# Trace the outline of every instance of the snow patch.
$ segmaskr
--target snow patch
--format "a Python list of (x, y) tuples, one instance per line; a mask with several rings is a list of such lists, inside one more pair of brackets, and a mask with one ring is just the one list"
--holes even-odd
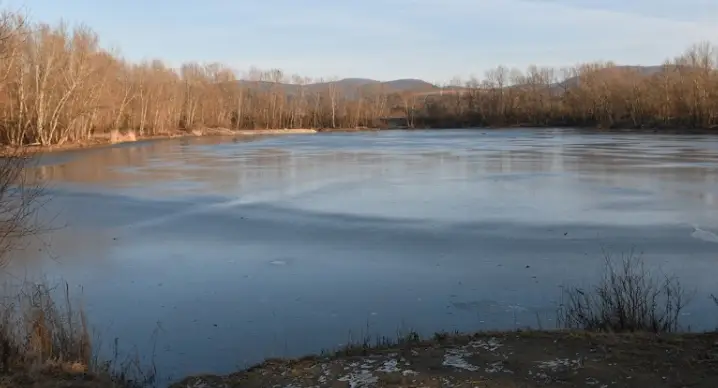
[(338, 381), (344, 382), (348, 382), (350, 388), (367, 388), (372, 386), (378, 382), (378, 378), (366, 370), (362, 370), (357, 373), (351, 373), (338, 379)]
[(321, 367), (321, 375), (318, 379), (319, 383), (324, 384), (326, 384), (329, 379), (331, 375), (331, 371), (328, 365), (326, 364), (322, 364)]
[(187, 388), (209, 388), (209, 385), (204, 381), (200, 380), (197, 380), (192, 383), (192, 384), (187, 386)]
[(444, 359), (442, 365), (470, 371), (476, 371), (480, 368), (467, 362), (463, 357), (468, 357), (472, 355), (472, 353), (467, 351), (464, 349), (447, 349), (444, 355)]
[(470, 342), (468, 346), (477, 349), (482, 349), (490, 352), (494, 352), (504, 345), (496, 338), (493, 337), (487, 340), (479, 340)]
[(392, 359), (385, 361), (383, 365), (375, 371), (379, 372), (390, 373), (394, 373), (401, 372), (401, 371), (398, 367), (398, 361), (395, 359)]
[(505, 368), (502, 361), (496, 361), (498, 362), (491, 363), (485, 370), (486, 373), (492, 373), (490, 374), (499, 373), (507, 373), (511, 374), (514, 373), (510, 370)]
[(572, 369), (580, 368), (582, 364), (582, 360), (580, 359), (570, 360), (565, 358), (563, 359), (558, 359), (547, 361), (541, 361), (537, 362), (539, 369), (549, 369), (556, 372), (559, 368), (574, 368)]

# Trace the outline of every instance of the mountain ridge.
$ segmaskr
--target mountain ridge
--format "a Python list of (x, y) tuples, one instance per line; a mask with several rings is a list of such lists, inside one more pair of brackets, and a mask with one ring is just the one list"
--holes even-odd
[[(363, 91), (376, 91), (381, 90), (387, 93), (396, 93), (413, 92), (426, 95), (436, 92), (458, 92), (467, 88), (460, 86), (440, 86), (417, 78), (404, 78), (385, 81), (381, 81), (369, 78), (355, 77), (350, 77), (332, 81), (324, 81), (302, 84), (285, 83), (281, 82), (240, 80), (236, 82), (251, 88), (256, 88), (267, 90), (278, 86), (285, 94), (298, 94), (302, 91), (312, 93), (326, 91), (333, 86), (339, 94), (346, 97), (356, 97)], [(652, 65), (648, 66), (638, 65), (619, 65), (598, 70), (598, 74), (610, 76), (615, 74), (619, 76), (631, 73), (641, 76), (652, 76), (661, 72), (668, 67), (661, 65)], [(580, 86), (580, 76), (573, 76), (562, 81), (551, 84), (551, 89), (566, 89)], [(520, 87), (523, 85), (514, 85), (510, 87)], [(674, 68), (677, 66), (670, 66), (667, 68)]]
[(419, 79), (407, 78), (398, 79), (387, 81), (382, 81), (366, 78), (345, 78), (335, 81), (325, 81), (309, 83), (303, 85), (287, 83), (267, 81), (261, 81), (239, 80), (240, 84), (265, 90), (274, 87), (280, 87), (284, 93), (293, 94), (297, 94), (303, 89), (307, 92), (316, 92), (328, 89), (333, 85), (340, 94), (354, 94), (357, 90), (368, 89), (382, 89), (387, 92), (394, 93), (398, 93), (408, 91), (422, 91), (427, 92), (436, 90), (440, 90), (440, 87), (425, 81)]

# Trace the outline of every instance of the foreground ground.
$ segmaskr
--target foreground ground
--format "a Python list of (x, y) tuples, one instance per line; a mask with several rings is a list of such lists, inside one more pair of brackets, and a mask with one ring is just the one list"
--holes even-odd
[(244, 371), (225, 376), (198, 376), (187, 378), (174, 384), (172, 388), (262, 387), (718, 387), (718, 334), (665, 335), (659, 336), (644, 334), (599, 334), (571, 332), (517, 332), (455, 337), (413, 343), (373, 350), (355, 349), (329, 357), (309, 357), (297, 360), (271, 360)]
[[(171, 388), (267, 387), (288, 388), (313, 387), (545, 387), (718, 387), (718, 333), (655, 336), (647, 334), (598, 334), (579, 332), (514, 332), (510, 333), (488, 333), (469, 336), (448, 336), (429, 341), (408, 341), (400, 345), (373, 349), (355, 348), (326, 357), (307, 357), (296, 360), (269, 360), (257, 366), (226, 376), (205, 375), (190, 377), (173, 384)], [(91, 388), (128, 387), (127, 383), (119, 384), (108, 378), (87, 374), (82, 366), (56, 364), (10, 374), (0, 372), (0, 387), (41, 388)]]

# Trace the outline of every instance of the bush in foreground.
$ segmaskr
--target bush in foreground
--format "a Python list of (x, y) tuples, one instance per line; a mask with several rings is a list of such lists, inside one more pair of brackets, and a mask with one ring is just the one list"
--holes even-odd
[(89, 367), (92, 354), (90, 336), (83, 310), (73, 310), (67, 286), (65, 290), (65, 299), (60, 306), (53, 299), (51, 289), (43, 284), (25, 283), (16, 297), (6, 298), (0, 311), (0, 342), (2, 346), (2, 370), (10, 370), (19, 365), (33, 367), (42, 365), (49, 361), (76, 363)]
[(679, 320), (681, 312), (687, 304), (687, 293), (675, 277), (662, 275), (656, 276), (645, 267), (643, 260), (631, 254), (622, 257), (618, 264), (610, 255), (606, 256), (603, 276), (597, 285), (587, 290), (577, 287), (564, 288), (563, 295), (564, 301), (558, 311), (559, 326), (566, 329), (617, 332), (644, 332), (663, 333), (680, 331)]
[(94, 347), (83, 309), (74, 307), (70, 296), (69, 287), (65, 284), (62, 292), (43, 283), (34, 283), (24, 282), (18, 291), (8, 292), (0, 307), (0, 387), (8, 386), (19, 387), (54, 386), (63, 381), (73, 381), (71, 386), (99, 388), (111, 387), (134, 388), (154, 386), (156, 382), (154, 369), (149, 370), (142, 368), (138, 358), (119, 359), (115, 349), (115, 359), (110, 361), (100, 360), (97, 354), (98, 349)]

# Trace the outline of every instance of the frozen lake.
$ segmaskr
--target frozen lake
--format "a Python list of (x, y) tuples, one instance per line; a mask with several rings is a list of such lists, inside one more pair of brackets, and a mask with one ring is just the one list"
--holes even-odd
[(599, 274), (604, 251), (616, 254), (638, 252), (653, 269), (676, 275), (695, 293), (684, 320), (695, 329), (716, 328), (718, 311), (707, 296), (718, 291), (718, 244), (697, 234), (694, 228), (718, 234), (718, 136), (583, 132), (574, 130), (489, 130), (396, 131), (285, 136), (246, 140), (199, 138), (136, 143), (43, 156), (33, 174), (47, 182), (54, 197), (46, 209), (57, 225), (66, 225), (19, 253), (11, 272), (66, 280), (81, 293), (91, 321), (108, 343), (115, 339), (149, 354), (151, 333), (159, 327), (156, 361), (162, 373), (177, 376), (200, 372), (228, 372), (271, 356), (295, 356), (331, 348), (366, 335), (395, 335), (400, 330), (430, 334), (436, 331), (502, 329), (553, 324), (563, 284), (587, 284)]

